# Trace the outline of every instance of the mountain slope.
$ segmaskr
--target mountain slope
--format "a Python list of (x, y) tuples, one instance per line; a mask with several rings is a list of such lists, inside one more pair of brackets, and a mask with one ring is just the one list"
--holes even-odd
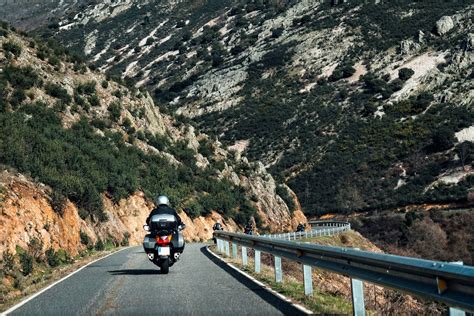
[(333, 5), (327, 1), (233, 1), (171, 1), (149, 2), (130, 1), (86, 5), (80, 14), (60, 18), (57, 27), (38, 32), (46, 36), (55, 35), (57, 39), (83, 54), (97, 66), (113, 77), (122, 77), (127, 83), (147, 88), (162, 107), (190, 119), (201, 130), (214, 135), (230, 148), (244, 152), (252, 159), (262, 160), (272, 174), (287, 182), (299, 197), (306, 213), (373, 209), (420, 202), (465, 201), (472, 186), (472, 140), (473, 69), (472, 1), (445, 2), (440, 0), (369, 3), (354, 1)]
[[(176, 207), (183, 210), (190, 218), (215, 215), (241, 225), (253, 220), (263, 229), (275, 230), (295, 225), (297, 221), (305, 221), (289, 190), (275, 182), (259, 163), (249, 163), (245, 157), (236, 157), (206, 135), (194, 132), (194, 128), (160, 112), (146, 92), (128, 88), (106, 78), (103, 74), (94, 72), (59, 46), (43, 43), (2, 28), (0, 39), (0, 136), (0, 163), (3, 170), (12, 170), (4, 176), (16, 180), (12, 173), (19, 172), (29, 177), (28, 186), (49, 186), (40, 190), (38, 196), (49, 195), (49, 202), (53, 210), (61, 216), (72, 201), (80, 217), (98, 225), (116, 217), (108, 211), (139, 193), (146, 208), (139, 213), (147, 214), (154, 198), (160, 194), (168, 195)], [(9, 180), (4, 189), (9, 197)], [(284, 199), (292, 206), (290, 211)]]

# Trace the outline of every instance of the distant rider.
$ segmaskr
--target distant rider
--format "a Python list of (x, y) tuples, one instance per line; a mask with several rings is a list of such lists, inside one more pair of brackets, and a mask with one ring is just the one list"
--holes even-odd
[(245, 227), (244, 230), (245, 234), (252, 235), (253, 235), (253, 225), (250, 221)]
[[(213, 226), (213, 230), (215, 231), (219, 231), (224, 229), (223, 228), (222, 225), (218, 222), (216, 222)], [(215, 237), (212, 238), (212, 239), (214, 243), (217, 243), (217, 241)]]
[(297, 225), (297, 230), (295, 231), (300, 232), (304, 232), (305, 230), (305, 225), (301, 223), (299, 223), (298, 227)]
[(151, 211), (146, 221), (146, 222), (150, 227), (150, 220), (153, 215), (163, 214), (167, 214), (174, 215), (176, 218), (178, 226), (182, 224), (182, 221), (180, 217), (177, 213), (175, 209), (171, 208), (169, 205), (169, 201), (168, 197), (163, 195), (164, 196), (159, 196), (157, 200), (157, 207)]
[(222, 225), (218, 222), (216, 222), (213, 227), (213, 229), (214, 231), (219, 230), (223, 230), (223, 229)]

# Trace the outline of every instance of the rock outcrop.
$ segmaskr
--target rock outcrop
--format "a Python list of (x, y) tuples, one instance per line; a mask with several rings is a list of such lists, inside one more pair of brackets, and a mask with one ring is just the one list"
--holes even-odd
[(453, 29), (454, 27), (454, 22), (451, 16), (443, 16), (441, 19), (436, 22), (436, 28), (437, 32), (439, 35), (443, 35), (447, 33)]
[[(43, 252), (51, 247), (56, 250), (60, 248), (72, 255), (77, 255), (88, 246), (92, 246), (100, 240), (104, 242), (109, 241), (117, 245), (122, 244), (140, 245), (146, 233), (143, 229), (143, 225), (154, 205), (146, 199), (143, 193), (139, 192), (115, 204), (104, 195), (105, 213), (108, 219), (103, 222), (94, 222), (89, 218), (84, 220), (80, 217), (78, 208), (72, 203), (67, 201), (61, 215), (52, 208), (50, 196), (51, 189), (44, 185), (36, 183), (24, 176), (3, 170), (0, 174), (0, 233), (0, 258), (5, 251), (15, 254), (17, 245), (25, 250), (33, 239), (38, 239), (43, 245)], [(192, 219), (184, 212), (179, 213), (187, 227), (183, 232), (186, 240), (192, 242), (206, 241), (212, 238), (212, 227), (216, 221), (221, 223), (226, 231), (243, 231), (232, 219), (226, 219), (215, 211), (205, 217), (201, 216)], [(294, 226), (299, 222), (306, 222), (306, 219), (300, 210), (295, 211), (292, 217), (280, 212), (268, 212), (259, 207), (264, 222), (272, 231), (276, 231)]]

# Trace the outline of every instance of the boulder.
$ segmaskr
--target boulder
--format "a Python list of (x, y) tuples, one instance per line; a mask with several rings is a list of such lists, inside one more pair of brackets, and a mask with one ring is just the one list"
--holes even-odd
[(449, 16), (442, 16), (436, 23), (436, 28), (437, 32), (439, 35), (443, 35), (447, 33), (453, 29), (454, 27), (454, 23), (453, 19)]

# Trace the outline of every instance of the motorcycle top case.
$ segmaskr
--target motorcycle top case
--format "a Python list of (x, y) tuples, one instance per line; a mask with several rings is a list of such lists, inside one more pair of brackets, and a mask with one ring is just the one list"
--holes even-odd
[(169, 229), (176, 229), (177, 227), (177, 220), (175, 216), (170, 214), (156, 214), (151, 217), (150, 225), (152, 230)]

